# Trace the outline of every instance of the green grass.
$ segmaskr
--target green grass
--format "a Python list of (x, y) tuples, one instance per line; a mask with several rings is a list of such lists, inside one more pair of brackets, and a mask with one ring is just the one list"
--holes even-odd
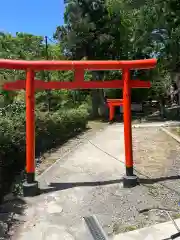
[(120, 233), (133, 231), (137, 229), (139, 228), (136, 226), (131, 225), (129, 226), (123, 226), (119, 223), (115, 223), (113, 226), (113, 233), (116, 235)]

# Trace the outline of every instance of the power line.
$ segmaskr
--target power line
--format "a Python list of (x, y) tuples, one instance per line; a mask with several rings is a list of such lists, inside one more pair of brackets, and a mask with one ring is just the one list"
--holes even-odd
[(45, 41), (46, 55), (46, 60), (50, 59), (49, 58), (48, 53), (48, 44), (47, 40), (48, 38), (49, 37), (45, 36)]
[(55, 44), (59, 43), (58, 42), (51, 38), (47, 37), (49, 41)]
[[(47, 94), (48, 109), (49, 113), (51, 109), (51, 94), (50, 90), (46, 90)], [(45, 36), (45, 48), (46, 60), (49, 60), (48, 47), (48, 40), (47, 42), (48, 38), (49, 37)], [(47, 80), (49, 83), (50, 79), (49, 72), (47, 70)]]
[[(124, 165), (125, 165), (125, 162), (119, 159), (103, 149), (97, 145), (95, 144), (89, 139), (85, 137), (83, 137), (83, 138), (100, 151), (107, 155), (113, 159), (119, 162)], [(173, 192), (178, 195), (179, 195), (179, 192), (175, 190), (170, 187), (169, 188), (166, 184), (160, 183), (158, 182), (157, 184), (167, 189), (172, 192)], [(138, 170), (134, 167), (135, 172), (136, 172), (140, 175), (150, 180), (152, 180), (152, 178)], [(75, 138), (79, 139), (78, 137)]]

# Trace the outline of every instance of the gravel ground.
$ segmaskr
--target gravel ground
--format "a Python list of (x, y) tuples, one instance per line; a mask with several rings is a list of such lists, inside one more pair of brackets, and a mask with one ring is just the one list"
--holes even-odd
[[(94, 209), (99, 220), (107, 234), (111, 237), (112, 235), (157, 223), (163, 222), (169, 220), (166, 214), (161, 211), (153, 211), (148, 214), (139, 214), (139, 210), (146, 208), (159, 207), (164, 207), (178, 210), (175, 214), (173, 212), (174, 217), (180, 217), (179, 205), (180, 185), (179, 173), (180, 167), (180, 160), (179, 155), (180, 149), (180, 145), (168, 135), (160, 130), (160, 128), (152, 127), (148, 128), (133, 128), (133, 142), (135, 167), (141, 183), (142, 184), (132, 189), (123, 189), (121, 183), (110, 184), (89, 188), (89, 193), (92, 197), (91, 208), (91, 212)], [(98, 130), (103, 130), (107, 124), (97, 123), (91, 123), (91, 129), (77, 138), (73, 139), (54, 152), (46, 155), (42, 160), (37, 172), (40, 173), (52, 163), (61, 155), (66, 154), (73, 148), (87, 141), (83, 138), (92, 138)], [(86, 211), (87, 205), (81, 205), (82, 211)], [(88, 204), (89, 194), (84, 199), (86, 204)], [(117, 124), (117, 131), (119, 131), (119, 127)]]
[[(172, 209), (177, 209), (177, 211), (174, 215), (174, 217), (180, 217), (179, 211), (180, 211), (179, 203), (180, 197), (180, 159), (179, 154), (180, 150), (180, 146), (173, 138), (169, 136), (159, 128), (143, 128), (141, 129), (133, 129), (134, 160), (137, 174), (141, 179), (142, 184), (147, 190), (149, 195), (152, 196), (155, 201), (157, 201), (157, 206)], [(154, 216), (160, 214), (160, 218), (156, 217), (156, 222), (161, 222), (162, 217), (162, 220), (167, 218), (165, 213), (161, 213), (156, 211)], [(149, 203), (149, 206), (145, 207), (152, 207), (154, 203)]]
[[(84, 138), (88, 138), (92, 136), (98, 131), (102, 130), (103, 129), (107, 126), (107, 123), (103, 123), (99, 121), (89, 121), (88, 126), (87, 131), (86, 131), (71, 139), (67, 142), (61, 146), (57, 148), (43, 154), (40, 158), (36, 159), (36, 176), (40, 175), (42, 173), (54, 163), (56, 162), (59, 157), (68, 154), (73, 149), (77, 147), (84, 142)], [(13, 236), (16, 229), (23, 221), (23, 214), (24, 208), (25, 210), (27, 206), (25, 201), (21, 198), (17, 198), (15, 197), (10, 193), (5, 197), (5, 201), (4, 204), (0, 205), (0, 239), (11, 239), (11, 236)]]
[[(114, 185), (114, 189), (112, 191), (112, 186), (108, 186), (110, 193), (115, 192), (114, 196), (119, 197), (119, 208), (116, 204), (118, 203), (113, 197), (109, 198), (109, 202), (114, 205), (114, 210), (108, 215), (112, 216), (112, 221), (108, 228), (105, 224), (103, 226), (107, 233), (110, 235), (128, 231), (158, 223), (169, 221), (168, 215), (164, 211), (154, 210), (144, 214), (139, 214), (139, 210), (150, 208), (159, 208), (174, 209), (176, 212), (171, 212), (171, 216), (175, 218), (180, 218), (180, 209), (179, 205), (180, 199), (180, 178), (179, 174), (180, 170), (180, 159), (179, 155), (180, 149), (180, 145), (172, 138), (165, 133), (159, 128), (153, 127), (148, 128), (133, 128), (133, 151), (135, 171), (140, 179), (140, 185), (131, 189), (119, 189), (119, 185)], [(118, 209), (121, 209), (117, 215)]]

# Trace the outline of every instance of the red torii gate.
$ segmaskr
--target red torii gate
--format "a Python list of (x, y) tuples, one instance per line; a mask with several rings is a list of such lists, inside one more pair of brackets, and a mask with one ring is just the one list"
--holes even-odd
[[(138, 184), (137, 177), (133, 173), (132, 137), (131, 120), (131, 88), (149, 88), (151, 83), (138, 80), (130, 80), (130, 69), (148, 69), (156, 67), (156, 59), (135, 60), (129, 61), (34, 61), (12, 60), (0, 59), (0, 68), (22, 70), (26, 70), (26, 80), (18, 80), (14, 82), (8, 82), (3, 85), (4, 90), (17, 90), (26, 89), (26, 166), (27, 178), (23, 188), (25, 196), (32, 196), (38, 194), (38, 182), (35, 181), (35, 118), (34, 114), (35, 102), (35, 90), (56, 89), (98, 89), (106, 88), (108, 89), (123, 88), (124, 125), (125, 158), (126, 170), (126, 175), (123, 180), (124, 187), (131, 187)], [(51, 82), (46, 82), (34, 79), (35, 71), (39, 71), (41, 70), (74, 70), (74, 82), (59, 82), (55, 81)], [(84, 70), (118, 70), (122, 69), (122, 80), (116, 80), (99, 82), (95, 81), (84, 81)]]
[(107, 99), (107, 104), (109, 108), (109, 121), (111, 122), (113, 120), (114, 116), (114, 108), (117, 106), (123, 106), (123, 99)]

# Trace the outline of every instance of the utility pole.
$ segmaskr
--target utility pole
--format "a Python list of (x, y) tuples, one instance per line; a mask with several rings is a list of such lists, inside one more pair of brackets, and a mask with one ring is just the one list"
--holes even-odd
[[(47, 94), (47, 98), (48, 108), (49, 113), (51, 109), (51, 94), (50, 90), (46, 90)], [(46, 56), (46, 60), (49, 60), (48, 49), (47, 35), (46, 37), (45, 35), (45, 46), (46, 52), (45, 50)], [(47, 81), (49, 82), (50, 81), (49, 72), (47, 72)]]

